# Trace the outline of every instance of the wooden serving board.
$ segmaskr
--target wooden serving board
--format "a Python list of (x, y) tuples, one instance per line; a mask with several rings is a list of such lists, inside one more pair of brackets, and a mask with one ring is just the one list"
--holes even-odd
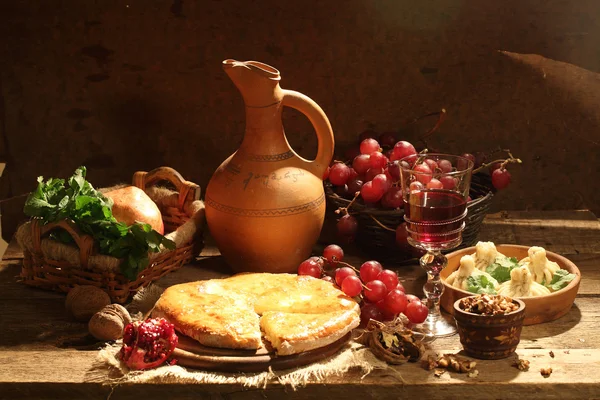
[(278, 356), (273, 349), (264, 347), (254, 350), (247, 350), (225, 349), (203, 346), (198, 342), (184, 335), (179, 335), (179, 343), (172, 356), (176, 359), (178, 364), (187, 367), (214, 371), (233, 372), (261, 372), (269, 369), (280, 370), (298, 367), (322, 360), (338, 352), (351, 338), (351, 332), (338, 340), (324, 347), (288, 356)]

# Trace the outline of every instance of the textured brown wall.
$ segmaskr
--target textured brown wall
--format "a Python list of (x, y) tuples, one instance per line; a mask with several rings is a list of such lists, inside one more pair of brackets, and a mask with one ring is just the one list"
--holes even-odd
[[(513, 185), (496, 196), (494, 209), (554, 209), (587, 207), (599, 214), (600, 200), (596, 178), (600, 172), (597, 156), (600, 139), (600, 2), (593, 0), (488, 1), (446, 0), (413, 1), (407, 0), (285, 1), (151, 1), (147, 0), (99, 1), (45, 1), (25, 0), (0, 3), (0, 114), (4, 153), (8, 161), (3, 197), (30, 191), (37, 175), (68, 176), (80, 163), (88, 166), (90, 180), (98, 186), (128, 180), (134, 171), (169, 164), (204, 187), (215, 167), (238, 147), (244, 128), (243, 101), (220, 67), (222, 59), (259, 60), (277, 67), (282, 73), (282, 87), (301, 91), (316, 100), (329, 116), (340, 146), (354, 141), (358, 133), (373, 123), (380, 130), (398, 129), (406, 119), (445, 107), (450, 116), (433, 142), (434, 146), (452, 152), (488, 150), (498, 146), (511, 148), (526, 164), (513, 170)], [(286, 131), (295, 149), (307, 157), (313, 153), (316, 141), (307, 120), (291, 110), (285, 114)]]

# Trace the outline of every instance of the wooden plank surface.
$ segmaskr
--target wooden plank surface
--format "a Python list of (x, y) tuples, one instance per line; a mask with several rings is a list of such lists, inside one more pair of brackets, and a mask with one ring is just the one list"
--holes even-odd
[[(274, 383), (263, 390), (244, 388), (238, 385), (127, 385), (115, 388), (84, 382), (97, 353), (97, 343), (86, 334), (86, 324), (70, 320), (64, 312), (64, 295), (30, 288), (16, 282), (20, 269), (21, 252), (12, 241), (0, 267), (0, 325), (3, 329), (0, 339), (0, 399), (27, 398), (103, 398), (119, 399), (142, 398), (259, 399), (270, 398), (276, 399), (337, 398), (362, 398), (395, 399), (406, 396), (437, 398), (591, 398), (600, 396), (600, 335), (596, 335), (600, 320), (600, 227), (594, 214), (583, 211), (564, 212), (535, 212), (501, 213), (488, 216), (481, 232), (482, 239), (505, 243), (538, 244), (565, 255), (578, 265), (583, 276), (578, 297), (571, 311), (558, 321), (523, 328), (522, 339), (516, 355), (531, 361), (530, 371), (522, 372), (511, 366), (515, 358), (493, 361), (478, 361), (479, 376), (470, 378), (463, 374), (447, 373), (438, 378), (418, 365), (410, 364), (395, 367), (396, 373), (376, 371), (361, 379), (360, 372), (354, 371), (319, 382), (315, 381), (295, 391)], [(230, 273), (223, 260), (208, 246), (207, 257), (199, 260), (196, 265), (210, 278)], [(424, 273), (416, 264), (396, 268), (409, 292), (418, 292), (425, 281)], [(461, 351), (457, 336), (436, 340), (431, 347), (437, 353)], [(547, 379), (539, 373), (540, 368), (550, 366), (554, 371)], [(354, 265), (365, 259), (351, 254), (348, 259)]]

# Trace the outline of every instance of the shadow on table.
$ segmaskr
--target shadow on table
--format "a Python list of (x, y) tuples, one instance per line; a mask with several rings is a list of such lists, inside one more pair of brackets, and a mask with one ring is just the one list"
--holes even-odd
[(536, 341), (537, 339), (556, 336), (566, 332), (575, 327), (581, 320), (581, 311), (577, 305), (573, 304), (571, 310), (564, 316), (556, 320), (540, 324), (532, 325), (523, 327), (521, 336), (521, 340), (527, 340)]

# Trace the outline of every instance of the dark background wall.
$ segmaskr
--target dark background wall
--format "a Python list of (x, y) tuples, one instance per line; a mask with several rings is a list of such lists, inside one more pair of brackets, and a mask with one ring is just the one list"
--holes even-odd
[[(168, 164), (205, 187), (214, 169), (237, 148), (245, 129), (242, 99), (221, 68), (222, 59), (257, 60), (271, 64), (282, 72), (282, 87), (301, 91), (321, 105), (331, 121), (340, 148), (354, 142), (359, 132), (372, 125), (379, 130), (398, 130), (406, 120), (445, 107), (449, 117), (430, 144), (448, 152), (487, 151), (499, 146), (511, 149), (525, 164), (512, 169), (513, 184), (495, 197), (494, 209), (546, 209), (589, 208), (600, 214), (598, 149), (600, 141), (600, 2), (593, 0), (486, 1), (468, 0), (432, 0), (424, 2), (405, 0), (287, 1), (151, 1), (147, 0), (99, 1), (1, 1), (0, 6), (0, 150), (8, 164), (2, 183), (2, 198), (30, 192), (37, 176), (69, 176), (78, 165), (87, 165), (90, 180), (98, 187), (129, 180), (133, 172)], [(303, 156), (314, 155), (316, 140), (309, 124), (300, 114), (288, 111), (284, 122), (290, 143)], [(3, 219), (19, 214), (23, 197), (3, 203)], [(415, 140), (415, 133), (407, 130), (405, 139)]]

